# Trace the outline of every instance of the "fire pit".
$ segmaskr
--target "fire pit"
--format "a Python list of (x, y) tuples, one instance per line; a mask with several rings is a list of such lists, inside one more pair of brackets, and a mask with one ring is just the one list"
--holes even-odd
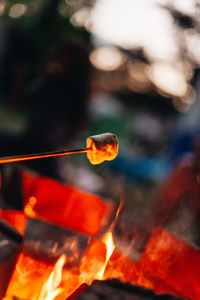
[[(6, 297), (11, 297), (15, 296), (22, 299), (38, 299), (43, 287), (51, 272), (58, 272), (60, 279), (58, 285), (63, 285), (64, 300), (70, 294), (85, 280), (92, 281), (93, 276), (99, 272), (99, 266), (103, 267), (106, 259), (106, 246), (100, 239), (104, 231), (108, 228), (116, 212), (117, 207), (115, 202), (111, 201), (106, 202), (99, 196), (87, 193), (72, 187), (64, 185), (52, 179), (39, 176), (33, 175), (27, 171), (22, 171), (22, 187), (24, 203), (22, 212), (11, 210), (2, 210), (1, 218), (3, 218), (23, 234), (23, 247), (16, 264), (14, 272), (6, 292)], [(89, 279), (82, 279), (84, 272), (89, 267), (91, 274), (86, 275)], [(70, 288), (64, 288), (67, 283), (70, 277)], [(64, 267), (62, 272), (62, 268), (58, 269), (56, 265)], [(81, 276), (79, 270), (82, 269)], [(62, 264), (59, 263), (61, 258)], [(91, 260), (90, 264), (87, 263)]]

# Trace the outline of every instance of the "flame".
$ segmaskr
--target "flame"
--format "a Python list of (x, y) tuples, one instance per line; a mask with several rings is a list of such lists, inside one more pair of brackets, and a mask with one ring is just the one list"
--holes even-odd
[(121, 211), (123, 207), (124, 203), (123, 197), (122, 199), (120, 199), (119, 207), (118, 208), (115, 216), (115, 220), (118, 218), (119, 214)]
[(96, 277), (96, 279), (101, 280), (103, 280), (103, 276), (108, 262), (115, 248), (115, 246), (113, 240), (112, 232), (107, 232), (104, 236), (102, 240), (105, 243), (106, 247), (106, 258), (105, 262), (103, 266), (98, 273)]
[(80, 283), (87, 283), (89, 286), (93, 282), (99, 272), (103, 267), (105, 263), (106, 259), (106, 253), (107, 251), (106, 246), (104, 242), (99, 240), (93, 240), (90, 244), (85, 253), (82, 259), (80, 266)]
[(63, 291), (63, 288), (58, 288), (59, 284), (61, 283), (62, 277), (62, 269), (64, 265), (66, 262), (66, 257), (63, 253), (57, 261), (48, 279), (44, 285), (42, 287), (39, 297), (37, 297), (34, 299), (32, 300), (51, 300), (55, 299), (55, 297)]
[(62, 268), (66, 261), (65, 255), (61, 255), (53, 267), (49, 264), (32, 258), (21, 253), (12, 276), (8, 287), (6, 293), (6, 299), (13, 298), (14, 296), (20, 299), (43, 300), (53, 300), (59, 294), (64, 290), (58, 287), (61, 283), (63, 275), (62, 272)]
[[(93, 240), (89, 245), (82, 259), (80, 266), (69, 267), (62, 270), (66, 258), (63, 254), (56, 263), (52, 272), (52, 266), (45, 262), (38, 261), (34, 259), (21, 254), (7, 291), (4, 300), (11, 300), (15, 296), (21, 299), (42, 300), (65, 300), (72, 295), (78, 295), (80, 286), (84, 287), (92, 284), (95, 279), (100, 280), (118, 278), (123, 282), (127, 282), (155, 290), (156, 293), (163, 293), (174, 294), (179, 297), (187, 296), (192, 299), (199, 299), (199, 274), (191, 267), (195, 264), (200, 266), (200, 256), (198, 252), (191, 247), (174, 238), (169, 234), (161, 230), (154, 233), (154, 235), (148, 243), (147, 247), (139, 261), (135, 261), (126, 254), (122, 254), (116, 251), (111, 230), (104, 235), (102, 240)], [(178, 265), (182, 273), (182, 265), (190, 271), (189, 273), (193, 275), (190, 280), (190, 275), (182, 277), (179, 272), (173, 270)], [(185, 277), (189, 281), (193, 291), (185, 289)], [(189, 259), (183, 261), (182, 258), (189, 255)], [(173, 273), (176, 278), (175, 282), (170, 275)]]
[[(105, 271), (108, 267), (108, 263), (115, 248), (113, 241), (112, 230), (113, 226), (110, 226), (109, 231), (104, 235), (102, 239), (93, 239), (89, 244), (82, 258), (79, 266), (71, 266), (69, 263), (69, 269), (63, 267), (66, 261), (65, 254), (59, 258), (54, 267), (47, 262), (38, 260), (22, 252), (19, 257), (6, 292), (6, 299), (13, 298), (13, 296), (23, 299), (40, 300), (50, 300), (57, 299), (64, 300), (72, 294), (80, 285), (85, 284), (90, 285), (96, 279), (101, 280), (105, 280)], [(66, 190), (73, 200), (75, 198), (74, 203), (70, 202), (68, 211), (78, 212), (71, 218), (70, 212), (68, 218), (69, 227), (85, 233), (91, 232), (91, 228), (99, 222), (97, 230), (94, 230), (98, 232), (102, 220), (102, 216), (106, 213), (107, 207), (111, 211), (112, 206), (106, 207), (100, 198), (94, 197), (73, 189), (65, 187), (64, 191), (61, 195), (65, 194)], [(24, 207), (24, 217), (34, 217), (38, 216), (38, 206), (44, 199), (49, 202), (49, 198), (45, 193), (45, 197), (41, 197), (43, 189), (40, 193), (26, 195), (28, 200)], [(117, 210), (113, 224), (114, 224), (124, 203), (121, 202)], [(81, 225), (85, 230), (78, 230), (77, 225), (77, 220), (82, 221)], [(51, 253), (55, 253), (58, 243), (56, 241)], [(80, 209), (73, 209), (73, 205), (77, 207), (77, 202)], [(99, 213), (94, 218), (94, 211)], [(54, 206), (50, 212), (55, 212)], [(41, 189), (46, 185), (42, 184)], [(57, 189), (60, 191), (60, 184)], [(45, 187), (45, 191), (50, 190)], [(41, 205), (42, 208), (47, 205)], [(92, 206), (92, 210), (88, 209)], [(82, 200), (84, 197), (84, 204)], [(50, 180), (49, 184), (52, 184)], [(42, 200), (38, 197), (40, 196)]]
[(36, 216), (35, 215), (34, 207), (37, 201), (36, 197), (30, 196), (32, 197), (29, 197), (28, 201), (24, 208), (24, 212), (26, 216), (32, 217)]
[(11, 278), (6, 292), (6, 296), (9, 297), (15, 296), (21, 299), (29, 299), (33, 300), (39, 294), (42, 285), (46, 280), (52, 270), (52, 266), (47, 263), (43, 261), (37, 260), (31, 257), (21, 253), (18, 258), (16, 265)]
[[(17, 262), (6, 293), (7, 298), (15, 296), (22, 299), (43, 300), (50, 300), (57, 299), (64, 300), (72, 294), (80, 285), (85, 284), (90, 285), (96, 279), (102, 280), (105, 279), (105, 270), (115, 247), (112, 235), (112, 227), (111, 225), (109, 231), (104, 235), (102, 239), (95, 239), (90, 242), (81, 260), (79, 267), (71, 267), (62, 271), (62, 268), (65, 262), (65, 255), (61, 256), (54, 266), (52, 272), (52, 266), (46, 262), (38, 260), (23, 253), (21, 253)], [(38, 215), (37, 206), (39, 201), (38, 196), (29, 195), (28, 200), (24, 208), (24, 215), (27, 216), (33, 217)], [(122, 203), (120, 203), (113, 223), (115, 222), (122, 207)], [(58, 244), (56, 241), (51, 253), (55, 253)], [(80, 212), (76, 219), (80, 218)], [(92, 223), (94, 226), (94, 219)]]
[(85, 283), (90, 286), (94, 280), (104, 280), (104, 273), (109, 260), (115, 248), (111, 231), (107, 232), (107, 234), (106, 232), (101, 240), (94, 240), (91, 242), (84, 255), (81, 262), (80, 267), (79, 285)]

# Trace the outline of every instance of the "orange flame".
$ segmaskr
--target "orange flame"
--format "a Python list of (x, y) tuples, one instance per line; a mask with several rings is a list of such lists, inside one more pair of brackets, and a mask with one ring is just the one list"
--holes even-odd
[(63, 288), (58, 288), (59, 284), (61, 283), (62, 277), (62, 269), (66, 261), (66, 258), (64, 254), (57, 260), (57, 261), (49, 277), (46, 282), (42, 287), (39, 297), (37, 297), (34, 299), (32, 300), (51, 300), (55, 299), (55, 297), (63, 291)]
[(107, 232), (104, 236), (102, 240), (105, 243), (106, 247), (106, 258), (105, 262), (103, 266), (98, 273), (96, 277), (96, 279), (101, 280), (103, 280), (104, 271), (105, 271), (107, 264), (115, 248), (115, 246), (113, 240), (112, 232)]
[(118, 218), (119, 214), (120, 213), (122, 209), (124, 204), (124, 200), (122, 199), (120, 199), (119, 207), (118, 208), (115, 216), (115, 220)]
[(35, 215), (34, 207), (37, 201), (36, 197), (31, 196), (28, 200), (28, 203), (25, 205), (24, 210), (25, 215), (30, 217), (34, 217)]
[[(85, 283), (89, 285), (96, 279), (101, 280), (105, 280), (105, 270), (107, 270), (110, 258), (115, 248), (112, 235), (112, 230), (123, 204), (121, 200), (113, 221), (108, 232), (99, 240), (94, 239), (89, 245), (81, 260), (79, 267), (73, 267), (62, 269), (67, 258), (63, 254), (56, 263), (52, 271), (52, 266), (47, 263), (25, 255), (26, 254), (21, 253), (17, 262), (6, 293), (6, 299), (12, 298), (14, 296), (24, 299), (41, 300), (65, 299), (71, 295), (81, 284)], [(38, 195), (27, 195), (28, 200), (25, 205), (24, 210), (25, 216), (34, 217), (38, 216), (37, 206), (39, 202)], [(105, 210), (105, 208), (99, 200), (96, 211), (102, 216)], [(80, 212), (83, 206), (81, 201), (80, 203), (80, 210), (73, 210), (79, 212), (74, 220), (69, 218), (69, 224), (71, 224), (79, 219), (80, 221)], [(84, 202), (84, 209), (88, 212), (88, 207), (90, 206), (90, 202)], [(94, 227), (95, 222), (89, 213), (87, 220), (92, 221), (93, 227)], [(54, 253), (59, 243), (55, 243), (52, 252)], [(86, 228), (91, 227), (88, 222)], [(70, 189), (71, 192), (74, 196), (74, 191)], [(83, 219), (85, 223), (85, 217)]]

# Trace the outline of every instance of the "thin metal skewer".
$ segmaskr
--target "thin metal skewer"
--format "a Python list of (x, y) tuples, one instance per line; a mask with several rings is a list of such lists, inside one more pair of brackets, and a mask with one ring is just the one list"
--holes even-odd
[(36, 159), (53, 157), (67, 155), (71, 154), (82, 153), (87, 152), (91, 150), (91, 148), (84, 148), (80, 149), (71, 150), (57, 151), (49, 152), (34, 154), (20, 155), (16, 156), (0, 157), (0, 164), (4, 164), (8, 163), (24, 161)]

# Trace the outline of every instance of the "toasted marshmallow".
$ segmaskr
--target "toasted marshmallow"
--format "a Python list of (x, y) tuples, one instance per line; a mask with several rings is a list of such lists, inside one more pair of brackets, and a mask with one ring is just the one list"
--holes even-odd
[(97, 135), (91, 136), (86, 139), (86, 142), (87, 148), (90, 148), (87, 153), (87, 156), (90, 162), (94, 165), (99, 164), (107, 160), (109, 161), (114, 159), (117, 156), (118, 152), (118, 140), (115, 134), (109, 133), (104, 133)]

